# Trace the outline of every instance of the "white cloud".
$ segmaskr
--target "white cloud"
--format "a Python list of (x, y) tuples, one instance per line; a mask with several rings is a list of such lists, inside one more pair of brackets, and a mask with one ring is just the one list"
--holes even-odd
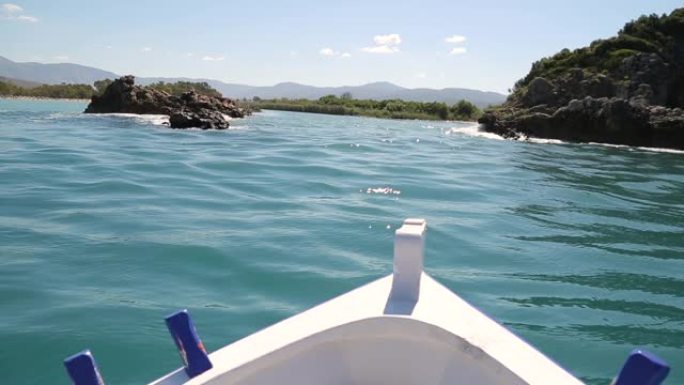
[(188, 52), (184, 55), (187, 57), (193, 57), (194, 55), (194, 53), (192, 52)]
[(402, 40), (399, 34), (388, 34), (386, 35), (376, 35), (373, 39), (376, 45), (381, 46), (383, 45), (388, 46), (395, 46), (401, 44)]
[(319, 52), (320, 55), (325, 56), (337, 56), (339, 53), (330, 48), (322, 48)]
[(22, 14), (24, 10), (21, 6), (11, 3), (4, 3), (0, 5), (0, 18), (10, 20), (15, 20), (34, 23), (39, 21), (39, 19), (33, 16)]
[(59, 56), (55, 56), (54, 59), (60, 61), (67, 61), (69, 60), (69, 56), (65, 55), (57, 55)]
[[(443, 40), (447, 43), (454, 44), (460, 44), (465, 43), (467, 39), (465, 36), (459, 35), (453, 35), (451, 36), (447, 37)], [(460, 46), (458, 46), (453, 48), (449, 51), (450, 56), (451, 55), (458, 55), (465, 54), (467, 51), (466, 47)]]
[(18, 5), (10, 3), (3, 3), (2, 6), (2, 10), (6, 13), (10, 14), (23, 12), (23, 8)]
[(32, 16), (24, 15), (20, 15), (16, 17), (17, 20), (35, 23), (36, 22), (38, 22), (38, 18)]
[(447, 37), (443, 40), (447, 43), (454, 44), (458, 44), (463, 43), (467, 40), (465, 36), (459, 35), (454, 35)]
[(322, 48), (319, 52), (320, 55), (328, 57), (333, 57), (342, 58), (346, 59), (351, 57), (351, 55), (349, 52), (345, 52), (335, 51), (334, 49), (330, 48)]
[(202, 57), (201, 60), (206, 61), (216, 62), (219, 61), (223, 61), (225, 60), (225, 56), (216, 56), (206, 55)]
[(415, 75), (415, 76), (420, 79), (424, 79), (427, 78), (427, 74), (424, 72), (420, 72)]
[(450, 51), (450, 55), (456, 55), (465, 54), (467, 51), (468, 50), (464, 47), (455, 47)]
[(374, 36), (373, 40), (376, 45), (365, 47), (361, 49), (363, 52), (377, 54), (391, 54), (396, 53), (400, 51), (399, 46), (402, 42), (401, 38), (399, 34), (388, 34), (384, 35), (378, 35)]
[(143, 47), (139, 50), (142, 52), (151, 52), (152, 50), (152, 48), (150, 47)]
[(298, 51), (294, 50), (290, 50), (289, 53), (289, 57), (292, 58), (296, 58), (298, 55)]

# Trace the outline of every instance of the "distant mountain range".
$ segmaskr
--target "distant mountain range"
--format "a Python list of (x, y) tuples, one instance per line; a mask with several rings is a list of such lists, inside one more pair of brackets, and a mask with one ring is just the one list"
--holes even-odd
[(424, 102), (438, 101), (452, 104), (463, 99), (467, 100), (480, 107), (502, 103), (507, 96), (499, 93), (459, 88), (431, 89), (425, 88), (409, 89), (387, 82), (376, 82), (358, 86), (324, 87), (309, 86), (291, 82), (280, 83), (273, 86), (254, 86), (225, 83), (220, 81), (207, 79), (173, 78), (139, 78), (138, 83), (147, 84), (158, 81), (173, 82), (181, 80), (186, 81), (205, 81), (225, 95), (234, 98), (246, 98), (250, 99), (257, 96), (263, 99), (284, 98), (294, 98), (317, 99), (326, 95), (341, 95), (348, 92), (355, 98), (362, 99), (399, 99)]
[(68, 63), (50, 64), (31, 62), (15, 62), (0, 56), (0, 75), (9, 78), (47, 84), (74, 83), (91, 84), (95, 81), (107, 78), (114, 78), (119, 76), (114, 73), (82, 65)]
[[(226, 83), (217, 80), (207, 79), (179, 78), (149, 78), (137, 77), (137, 82), (141, 84), (148, 84), (159, 81), (171, 82), (180, 81), (204, 81), (221, 92), (225, 96), (237, 99), (259, 97), (264, 99), (281, 98), (297, 98), (316, 99), (329, 94), (339, 95), (349, 92), (354, 98), (365, 99), (400, 99), (426, 102), (437, 101), (451, 104), (463, 99), (467, 100), (481, 107), (502, 103), (507, 96), (499, 93), (459, 88), (431, 89), (425, 88), (409, 89), (387, 82), (378, 82), (357, 86), (327, 87), (318, 87), (289, 82), (281, 83), (271, 86), (254, 86)], [(120, 77), (117, 74), (92, 67), (69, 63), (49, 64), (30, 62), (15, 62), (0, 56), (0, 77), (10, 78), (13, 83), (22, 82), (50, 84), (71, 83), (80, 83), (91, 84), (97, 80)]]

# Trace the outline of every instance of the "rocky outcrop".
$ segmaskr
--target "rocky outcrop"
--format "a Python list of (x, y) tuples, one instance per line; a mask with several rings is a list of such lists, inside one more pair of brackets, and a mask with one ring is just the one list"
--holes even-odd
[(529, 109), (516, 108), (485, 113), (480, 121), (487, 131), (494, 132), (504, 137), (516, 139), (527, 137), (550, 138), (576, 142), (593, 142), (669, 148), (684, 149), (684, 111), (679, 108), (669, 108), (638, 103), (632, 103), (625, 99), (614, 97), (595, 98), (588, 96), (583, 99), (573, 99), (565, 106), (556, 109), (540, 106)]
[(129, 75), (120, 78), (114, 81), (106, 88), (102, 94), (93, 96), (84, 113), (123, 113), (146, 114), (164, 114), (170, 116), (170, 127), (175, 128), (186, 128), (195, 127), (205, 129), (224, 129), (230, 126), (224, 115), (234, 118), (242, 118), (250, 112), (237, 106), (236, 102), (230, 99), (205, 95), (190, 91), (178, 96), (162, 91), (136, 85), (134, 77)]
[(550, 58), (543, 59), (533, 65), (531, 72), (517, 84), (513, 92), (502, 106), (487, 110), (479, 120), (483, 129), (510, 138), (538, 137), (580, 142), (596, 142), (684, 149), (684, 7), (667, 16), (648, 16), (627, 24), (617, 37), (595, 42), (590, 46), (572, 52), (565, 50)]
[(229, 123), (225, 119), (221, 113), (215, 110), (203, 108), (193, 110), (184, 107), (179, 109), (175, 109), (170, 112), (170, 116), (169, 123), (172, 128), (190, 128), (213, 129), (225, 129), (229, 127)]

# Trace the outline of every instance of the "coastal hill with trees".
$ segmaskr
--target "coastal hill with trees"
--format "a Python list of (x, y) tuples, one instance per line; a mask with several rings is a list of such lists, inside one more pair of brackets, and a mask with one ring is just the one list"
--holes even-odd
[(667, 15), (647, 15), (627, 23), (615, 37), (593, 41), (589, 46), (570, 51), (566, 49), (534, 63), (528, 75), (516, 83), (512, 93), (503, 105), (487, 110), (480, 120), (485, 130), (507, 137), (539, 137), (581, 142), (595, 142), (684, 149), (684, 8), (679, 8)]

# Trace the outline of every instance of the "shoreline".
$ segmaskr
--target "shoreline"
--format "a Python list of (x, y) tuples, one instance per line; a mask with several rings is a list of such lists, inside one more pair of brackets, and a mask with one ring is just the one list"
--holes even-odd
[(280, 111), (300, 113), (307, 114), (314, 114), (336, 116), (356, 117), (396, 121), (397, 120), (415, 121), (436, 122), (445, 122), (466, 123), (470, 123), (477, 124), (476, 120), (468, 121), (470, 120), (444, 119), (425, 118), (417, 117), (399, 117), (379, 116), (360, 114), (338, 114), (322, 112), (304, 111), (294, 110), (290, 110), (271, 108), (260, 108), (264, 111)]
[(0, 99), (21, 100), (47, 101), (58, 101), (81, 102), (86, 102), (84, 103), (90, 102), (90, 99), (83, 99), (61, 98), (46, 97), (30, 96), (8, 96), (2, 95), (4, 96), (0, 96)]
[(265, 106), (257, 106), (261, 110), (282, 111), (294, 112), (312, 114), (316, 114), (338, 116), (350, 116), (372, 118), (388, 120), (416, 120), (442, 122), (454, 122), (477, 123), (477, 119), (471, 120), (443, 119), (435, 115), (415, 114), (404, 114), (386, 115), (377, 113), (369, 112), (374, 110), (363, 111), (359, 111), (355, 113), (341, 113), (322, 111), (317, 111), (302, 109), (286, 107), (278, 105), (269, 105)]

